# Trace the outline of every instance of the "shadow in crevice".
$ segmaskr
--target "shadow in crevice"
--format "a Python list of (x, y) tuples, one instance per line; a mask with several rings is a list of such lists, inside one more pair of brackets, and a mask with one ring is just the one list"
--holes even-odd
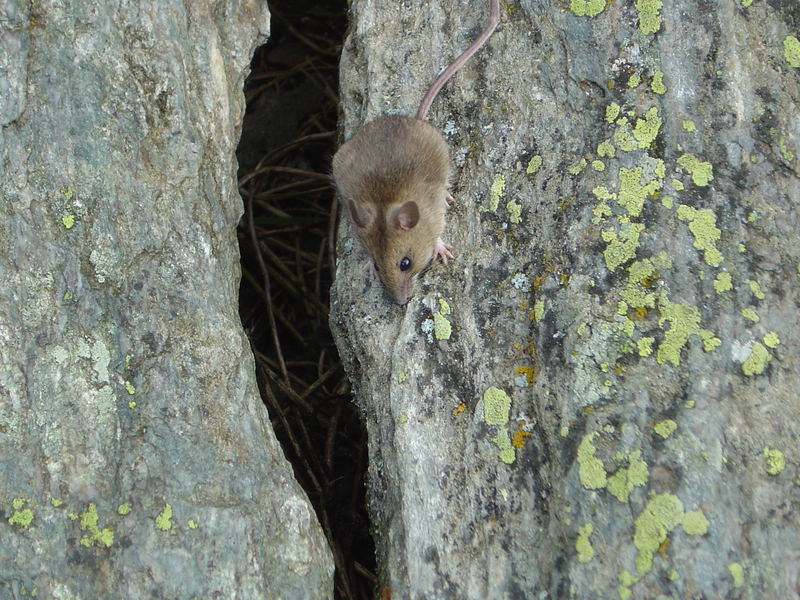
[(238, 150), (240, 191), (245, 203), (245, 214), (238, 229), (243, 273), (240, 291), (240, 315), (255, 355), (259, 386), (277, 436), (317, 514), (334, 553), (336, 566), (335, 589), (337, 599), (374, 598), (376, 585), (374, 548), (365, 505), (365, 484), (367, 457), (366, 433), (360, 421), (328, 325), (329, 290), (334, 272), (336, 205), (328, 175), (336, 141), (338, 73), (338, 60), (346, 28), (346, 0), (271, 0), (272, 32), (269, 42), (255, 51), (245, 89), (247, 106)]

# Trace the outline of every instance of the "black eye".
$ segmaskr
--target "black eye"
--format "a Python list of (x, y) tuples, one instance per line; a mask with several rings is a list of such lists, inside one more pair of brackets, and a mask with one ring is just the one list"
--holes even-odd
[(409, 257), (405, 257), (399, 262), (399, 267), (401, 271), (406, 271), (411, 268), (412, 262), (410, 258)]

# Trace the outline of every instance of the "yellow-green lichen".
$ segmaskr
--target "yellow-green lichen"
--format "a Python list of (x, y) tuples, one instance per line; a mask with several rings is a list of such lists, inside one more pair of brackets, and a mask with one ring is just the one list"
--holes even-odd
[(684, 530), (688, 535), (705, 535), (707, 532), (710, 524), (702, 511), (698, 510), (688, 511), (684, 513), (681, 523)]
[(594, 550), (589, 539), (593, 531), (593, 524), (587, 523), (579, 528), (575, 544), (578, 560), (581, 563), (586, 563), (592, 560), (594, 556)]
[(607, 484), (608, 491), (621, 502), (625, 503), (629, 501), (630, 494), (635, 486), (643, 486), (647, 483), (648, 477), (647, 463), (641, 459), (641, 451), (637, 450), (631, 452), (628, 457), (628, 467), (621, 468), (612, 475), (608, 477)]
[(604, 230), (601, 234), (602, 239), (609, 244), (604, 251), (604, 256), (608, 270), (613, 272), (616, 268), (634, 258), (639, 244), (639, 237), (645, 226), (639, 223), (623, 223), (619, 233), (612, 230)]
[(59, 189), (59, 191), (64, 198), (69, 201), (70, 199), (71, 201), (74, 196), (74, 189), (69, 186), (64, 186)]
[(677, 191), (683, 191), (685, 188), (684, 184), (679, 180), (673, 178), (670, 183), (674, 190)]
[(694, 247), (704, 252), (704, 259), (707, 264), (716, 267), (720, 265), (723, 259), (722, 255), (716, 247), (716, 243), (720, 238), (721, 232), (716, 226), (716, 217), (710, 209), (696, 209), (688, 205), (680, 204), (677, 210), (678, 219), (688, 222), (688, 226), (695, 239)]
[(783, 39), (784, 55), (785, 60), (793, 67), (800, 67), (800, 40), (794, 36), (790, 35)]
[(571, 0), (569, 10), (574, 14), (578, 16), (583, 16), (594, 17), (605, 9), (605, 0)]
[(491, 440), (498, 448), (500, 450), (499, 455), (500, 460), (507, 464), (512, 464), (515, 460), (515, 451), (512, 445), (510, 437), (508, 433), (505, 429), (500, 429)]
[(24, 508), (28, 501), (24, 498), (16, 498), (12, 500), (12, 507), (13, 511), (11, 515), (8, 519), (8, 523), (24, 530), (30, 526), (34, 518), (34, 514), (32, 509), (28, 507)]
[(124, 384), (125, 389), (129, 395), (133, 395), (136, 393), (136, 389), (134, 385), (129, 381), (125, 380), (123, 386)]
[(120, 504), (117, 509), (118, 514), (122, 516), (124, 516), (130, 513), (132, 508), (131, 504), (130, 502), (127, 502)]
[(596, 449), (592, 442), (598, 432), (591, 432), (583, 437), (577, 451), (577, 460), (579, 464), (579, 478), (583, 486), (588, 489), (601, 489), (607, 486), (607, 475), (602, 461), (595, 456)]
[(641, 214), (644, 204), (645, 199), (649, 196), (655, 194), (661, 187), (661, 183), (657, 180), (650, 181), (644, 185), (641, 183), (643, 171), (641, 167), (629, 168), (620, 168), (619, 172), (620, 186), (617, 202), (626, 209), (631, 217), (637, 217)]
[(673, 303), (667, 300), (665, 293), (659, 300), (659, 326), (663, 326), (664, 322), (669, 322), (670, 328), (665, 331), (663, 339), (657, 350), (656, 359), (658, 363), (671, 362), (674, 366), (678, 366), (680, 359), (680, 353), (691, 335), (698, 335), (703, 342), (704, 350), (708, 351), (712, 350), (720, 344), (720, 340), (714, 336), (713, 332), (700, 327), (700, 314), (698, 308), (692, 305), (679, 303)]
[(651, 83), (651, 90), (657, 94), (662, 95), (668, 90), (663, 82), (664, 73), (659, 70), (654, 73)]
[(638, 574), (643, 575), (651, 570), (654, 553), (667, 538), (668, 534), (680, 523), (683, 517), (683, 505), (678, 497), (672, 494), (657, 494), (650, 499), (640, 515), (636, 519), (633, 539), (635, 546), (639, 552), (635, 561)]
[(628, 80), (627, 85), (629, 88), (634, 88), (638, 86), (641, 82), (641, 77), (639, 74), (635, 73), (630, 76)]
[(506, 183), (505, 177), (501, 174), (496, 174), (490, 187), (489, 210), (494, 211), (498, 208), (500, 198), (504, 192)]
[(172, 527), (172, 508), (170, 504), (166, 503), (160, 514), (155, 518), (155, 525), (156, 529), (163, 531), (169, 531)]
[(616, 120), (619, 115), (621, 110), (621, 106), (615, 102), (611, 102), (606, 108), (605, 115), (605, 119), (607, 123), (612, 123)]
[(511, 401), (508, 395), (502, 390), (496, 387), (492, 386), (485, 391), (483, 396), (484, 406), (484, 420), (487, 425), (503, 425), (508, 421)]
[(706, 186), (713, 178), (713, 166), (708, 162), (701, 161), (692, 154), (686, 153), (677, 159), (678, 164), (690, 174), (695, 185), (700, 186)]
[(435, 338), (439, 340), (446, 340), (450, 338), (452, 333), (452, 325), (448, 319), (440, 313), (433, 313), (434, 328), (433, 329)]
[(61, 222), (66, 229), (70, 229), (74, 226), (75, 222), (75, 214), (69, 214), (62, 217)]
[(615, 147), (607, 140), (600, 143), (597, 147), (597, 153), (599, 157), (606, 158), (613, 158), (616, 152)]
[(635, 6), (639, 14), (640, 31), (645, 35), (655, 33), (660, 29), (661, 23), (661, 17), (659, 13), (662, 7), (662, 0), (635, 0)]
[(677, 428), (677, 423), (673, 420), (667, 419), (658, 423), (653, 426), (653, 430), (660, 436), (665, 439), (669, 437)]
[(572, 175), (577, 175), (586, 168), (587, 164), (588, 164), (586, 158), (581, 158), (579, 161), (567, 168), (567, 172)]
[(737, 562), (733, 562), (728, 565), (728, 570), (732, 578), (734, 587), (737, 588), (741, 587), (744, 583), (744, 570), (741, 564)]
[(673, 207), (674, 201), (672, 197), (668, 196), (663, 196), (661, 199), (661, 203), (664, 207), (668, 209), (672, 209)]
[(102, 545), (109, 547), (112, 545), (114, 536), (112, 527), (106, 527), (101, 530), (98, 526), (98, 516), (95, 503), (89, 503), (86, 511), (81, 513), (79, 522), (81, 530), (87, 533), (80, 538), (80, 544), (86, 547), (91, 547), (94, 545)]
[(539, 170), (542, 165), (543, 160), (541, 155), (534, 155), (529, 161), (526, 170), (526, 174), (535, 174)]
[(694, 132), (696, 131), (696, 127), (695, 123), (691, 120), (683, 120), (682, 122), (682, 126), (685, 131), (690, 132)]
[(648, 110), (643, 118), (637, 119), (636, 124), (633, 131), (633, 135), (636, 139), (638, 143), (638, 147), (643, 149), (649, 147), (654, 141), (659, 131), (662, 124), (662, 120), (658, 113), (657, 107), (653, 106)]
[(137, 405), (136, 401), (131, 400), (131, 401), (128, 402), (128, 407), (131, 409), (135, 409)]
[(742, 371), (747, 376), (757, 375), (762, 373), (771, 357), (765, 346), (759, 342), (755, 342), (752, 346), (749, 356), (742, 364)]
[(714, 289), (718, 294), (732, 289), (732, 280), (731, 275), (727, 272), (720, 272), (715, 279), (713, 284)]
[(533, 315), (536, 322), (540, 322), (543, 316), (544, 312), (544, 301), (540, 299), (534, 303)]
[(771, 475), (777, 475), (783, 471), (785, 467), (785, 458), (783, 452), (777, 449), (771, 449), (766, 445), (762, 453), (765, 459), (765, 467), (767, 472)]
[(654, 341), (654, 337), (641, 337), (637, 342), (637, 346), (638, 352), (641, 357), (649, 357), (652, 353), (652, 345)]
[(759, 322), (759, 317), (755, 310), (751, 307), (748, 307), (741, 310), (742, 316), (751, 321), (755, 323)]
[(509, 214), (509, 222), (517, 224), (521, 222), (521, 205), (514, 199), (512, 199), (507, 202), (506, 208)]
[(780, 343), (780, 339), (777, 333), (773, 331), (769, 331), (763, 338), (764, 345), (770, 348), (776, 348)]
[(187, 523), (188, 528), (194, 530), (198, 528), (199, 527), (198, 523), (194, 520), (193, 519), (189, 519), (188, 518)]
[(55, 508), (57, 508), (63, 505), (63, 501), (57, 498), (51, 498), (51, 505)]
[(452, 312), (448, 302), (445, 299), (441, 298), (438, 300), (439, 308), (439, 312), (443, 315), (448, 315)]
[(754, 280), (748, 280), (748, 285), (751, 292), (756, 298), (761, 300), (765, 299), (765, 295), (762, 291), (758, 282)]
[(605, 163), (602, 162), (604, 161), (599, 160), (595, 160), (590, 163), (592, 164), (591, 165), (592, 169), (596, 171), (601, 172), (605, 170)]
[(779, 150), (782, 156), (787, 162), (791, 162), (794, 159), (794, 155), (789, 149), (786, 142), (786, 136), (782, 131), (779, 139), (778, 144)]

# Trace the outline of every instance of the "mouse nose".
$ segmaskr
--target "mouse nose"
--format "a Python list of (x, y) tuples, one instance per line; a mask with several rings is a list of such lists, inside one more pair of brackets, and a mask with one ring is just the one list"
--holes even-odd
[(402, 282), (395, 295), (395, 301), (400, 305), (404, 305), (408, 303), (413, 294), (413, 281)]

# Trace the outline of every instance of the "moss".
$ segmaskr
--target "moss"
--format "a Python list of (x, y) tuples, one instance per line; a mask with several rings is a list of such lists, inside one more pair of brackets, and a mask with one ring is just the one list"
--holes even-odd
[(771, 449), (766, 445), (762, 453), (765, 459), (765, 467), (767, 472), (771, 475), (777, 475), (783, 471), (785, 467), (785, 458), (783, 452), (777, 449)]
[(541, 155), (534, 155), (529, 161), (526, 170), (526, 174), (535, 174), (539, 170), (542, 165), (543, 161)]
[(635, 547), (639, 550), (636, 560), (637, 574), (643, 575), (651, 570), (652, 566), (653, 555), (667, 538), (668, 534), (680, 523), (683, 517), (683, 505), (679, 498), (672, 494), (659, 494), (652, 497), (635, 521), (633, 538)]
[(434, 329), (434, 336), (439, 340), (446, 340), (450, 338), (452, 333), (452, 327), (450, 321), (440, 313), (433, 313)]
[(569, 10), (574, 14), (578, 16), (583, 16), (594, 17), (605, 9), (605, 0), (571, 0)]
[(720, 272), (715, 279), (713, 283), (713, 287), (718, 294), (732, 289), (732, 279), (730, 274), (726, 272)]
[(634, 258), (639, 244), (639, 237), (645, 226), (639, 223), (624, 223), (618, 235), (614, 230), (604, 230), (601, 234), (602, 239), (608, 243), (604, 253), (607, 268), (612, 271), (623, 264)]
[(733, 562), (728, 565), (728, 570), (732, 578), (734, 587), (737, 588), (741, 587), (744, 583), (744, 572), (743, 568), (741, 564), (737, 562)]
[(155, 525), (156, 529), (163, 531), (169, 531), (172, 527), (172, 508), (170, 504), (166, 503), (162, 511), (155, 519)]
[(653, 78), (651, 82), (651, 90), (657, 94), (662, 95), (668, 90), (663, 82), (664, 73), (659, 70), (654, 73)]
[(635, 486), (643, 486), (647, 483), (648, 477), (647, 463), (641, 459), (641, 451), (637, 450), (631, 452), (628, 457), (628, 467), (620, 469), (608, 478), (607, 485), (608, 491), (621, 502), (625, 503), (628, 502), (630, 494)]
[(586, 563), (592, 560), (594, 556), (594, 550), (589, 539), (593, 531), (593, 526), (591, 523), (587, 523), (579, 528), (578, 535), (575, 543), (575, 547), (579, 563)]
[(655, 140), (662, 124), (662, 120), (658, 113), (657, 107), (653, 106), (648, 110), (643, 118), (637, 119), (636, 124), (633, 131), (633, 135), (636, 139), (638, 143), (638, 147), (642, 149), (649, 147)]
[(500, 198), (504, 192), (506, 183), (504, 175), (499, 174), (494, 177), (490, 190), (489, 210), (494, 211), (498, 208)]
[(751, 321), (755, 323), (759, 322), (759, 317), (755, 310), (751, 307), (748, 307), (741, 310), (742, 316)]
[(684, 513), (681, 523), (684, 530), (688, 535), (703, 535), (707, 533), (709, 525), (709, 522), (702, 511), (698, 510), (693, 511), (688, 511)]
[(34, 520), (34, 512), (30, 507), (24, 508), (28, 501), (24, 498), (16, 498), (12, 500), (12, 507), (13, 511), (11, 515), (8, 519), (9, 524), (16, 526), (23, 530), (27, 530)]
[(687, 153), (680, 156), (677, 160), (678, 164), (688, 172), (689, 172), (695, 185), (702, 187), (707, 185), (713, 178), (713, 168), (711, 164), (707, 162), (701, 161), (692, 154)]
[(705, 262), (711, 266), (719, 266), (723, 259), (722, 255), (716, 247), (716, 242), (720, 239), (721, 233), (716, 226), (716, 219), (714, 213), (709, 209), (696, 209), (687, 205), (682, 204), (678, 206), (677, 213), (678, 218), (688, 222), (688, 226), (694, 237), (694, 247), (703, 251)]
[(605, 119), (607, 123), (612, 123), (616, 120), (620, 113), (621, 109), (620, 105), (615, 102), (611, 102), (606, 108), (605, 115)]
[(762, 291), (758, 282), (754, 280), (748, 280), (748, 285), (751, 292), (757, 299), (761, 300), (765, 299), (765, 295)]
[(661, 18), (659, 13), (662, 7), (662, 0), (636, 0), (635, 5), (639, 15), (640, 30), (644, 35), (655, 33), (660, 29), (661, 23)]
[(776, 348), (780, 343), (780, 339), (777, 333), (773, 331), (770, 331), (764, 336), (763, 341), (764, 345), (770, 348)]
[(511, 401), (508, 395), (502, 390), (496, 387), (490, 387), (485, 391), (483, 396), (484, 406), (484, 420), (487, 425), (503, 425), (508, 421)]
[(785, 60), (793, 67), (797, 68), (800, 67), (800, 40), (794, 36), (790, 35), (783, 39), (784, 56)]
[(577, 451), (577, 460), (579, 464), (579, 478), (583, 486), (588, 489), (601, 489), (605, 487), (607, 483), (607, 475), (603, 464), (601, 460), (595, 457), (596, 449), (592, 442), (598, 432), (591, 432), (583, 437)]
[(755, 342), (752, 347), (749, 356), (742, 364), (742, 371), (746, 376), (750, 376), (762, 373), (771, 357), (766, 348), (759, 342)]
[(653, 426), (653, 430), (660, 436), (665, 439), (669, 437), (677, 428), (677, 423), (671, 419), (667, 419), (660, 422)]

